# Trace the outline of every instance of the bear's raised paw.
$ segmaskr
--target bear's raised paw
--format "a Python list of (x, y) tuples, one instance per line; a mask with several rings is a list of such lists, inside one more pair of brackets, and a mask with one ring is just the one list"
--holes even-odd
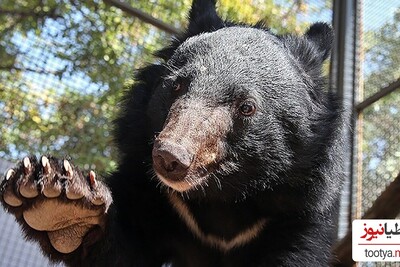
[(50, 156), (42, 156), (39, 161), (34, 156), (26, 157), (13, 168), (8, 170), (0, 186), (0, 200), (8, 212), (12, 213), (23, 227), (29, 238), (38, 239), (42, 246), (49, 242), (53, 248), (62, 253), (71, 253), (81, 245), (85, 236), (97, 226), (104, 227), (106, 213), (112, 201), (110, 190), (100, 181), (96, 179), (96, 174), (92, 171), (86, 176), (66, 159), (60, 160)]

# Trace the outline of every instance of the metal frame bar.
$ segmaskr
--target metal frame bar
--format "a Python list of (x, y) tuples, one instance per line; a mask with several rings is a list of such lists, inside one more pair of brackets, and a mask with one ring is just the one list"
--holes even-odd
[(366, 108), (374, 103), (387, 95), (400, 88), (400, 78), (398, 79), (387, 86), (381, 89), (376, 93), (372, 95), (366, 99), (356, 105), (355, 108), (357, 112), (361, 112)]
[(344, 132), (344, 137), (345, 141), (348, 145), (344, 153), (345, 183), (345, 187), (343, 191), (341, 202), (344, 203), (348, 202), (347, 206), (341, 204), (340, 213), (344, 215), (348, 212), (347, 220), (340, 220), (340, 225), (339, 234), (343, 234), (347, 232), (348, 228), (351, 227), (352, 215), (353, 192), (354, 184), (353, 185), (355, 155), (356, 151), (356, 138), (353, 131), (356, 121), (356, 115), (354, 108), (356, 102), (357, 94), (356, 90), (358, 83), (358, 78), (357, 35), (358, 27), (357, 27), (359, 0), (350, 0), (346, 1), (338, 0), (333, 0), (333, 25), (335, 32), (335, 40), (333, 46), (333, 51), (331, 60), (330, 77), (330, 84), (331, 90), (335, 90), (342, 100), (342, 105), (345, 111), (346, 122)]
[(144, 22), (148, 23), (164, 31), (173, 35), (178, 35), (181, 31), (178, 29), (158, 19), (157, 19), (150, 15), (138, 9), (133, 7), (128, 4), (118, 0), (104, 0), (104, 2), (112, 6), (114, 6), (120, 9), (130, 15), (136, 17)]

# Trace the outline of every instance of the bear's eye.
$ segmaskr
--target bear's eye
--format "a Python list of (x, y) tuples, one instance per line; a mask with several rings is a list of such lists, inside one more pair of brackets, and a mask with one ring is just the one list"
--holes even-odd
[(240, 105), (239, 109), (242, 115), (249, 116), (253, 115), (255, 113), (256, 109), (255, 103), (254, 103), (250, 101), (245, 101)]
[(173, 87), (173, 91), (177, 92), (181, 90), (182, 88), (182, 84), (180, 83), (175, 83)]
[(175, 93), (179, 93), (184, 92), (186, 91), (189, 84), (189, 81), (187, 79), (183, 78), (179, 78), (173, 82), (172, 85), (172, 91)]

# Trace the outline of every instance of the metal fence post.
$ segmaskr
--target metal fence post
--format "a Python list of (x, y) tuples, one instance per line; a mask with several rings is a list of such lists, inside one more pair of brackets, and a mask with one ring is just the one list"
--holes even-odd
[(343, 107), (346, 113), (347, 127), (345, 128), (344, 135), (347, 145), (344, 155), (345, 179), (344, 189), (342, 194), (339, 221), (338, 233), (339, 237), (344, 236), (351, 225), (352, 217), (351, 210), (353, 199), (352, 195), (355, 151), (354, 145), (356, 141), (353, 131), (356, 121), (354, 110), (354, 106), (356, 102), (357, 94), (356, 90), (358, 81), (358, 71), (359, 65), (357, 56), (359, 49), (358, 36), (359, 28), (357, 25), (360, 19), (358, 9), (360, 5), (359, 0), (333, 0), (333, 25), (335, 33), (335, 39), (331, 61), (330, 78), (330, 88), (338, 93), (341, 98)]

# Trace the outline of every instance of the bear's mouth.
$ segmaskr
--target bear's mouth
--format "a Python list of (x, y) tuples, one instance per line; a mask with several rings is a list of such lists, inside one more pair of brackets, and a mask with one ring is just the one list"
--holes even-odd
[(206, 181), (208, 176), (207, 174), (203, 176), (191, 176), (187, 175), (187, 176), (180, 180), (176, 180), (170, 177), (166, 177), (155, 171), (157, 176), (163, 184), (177, 191), (182, 192), (188, 191), (192, 189), (194, 189), (200, 186)]
[(159, 180), (165, 185), (179, 192), (183, 192), (195, 189), (200, 187), (207, 183), (208, 178), (214, 171), (217, 167), (216, 161), (212, 164), (208, 164), (207, 166), (201, 165), (197, 165), (198, 162), (195, 158), (193, 161), (186, 169), (178, 164), (179, 163), (174, 163), (166, 166), (162, 159), (154, 159), (154, 153), (153, 156), (153, 169)]

